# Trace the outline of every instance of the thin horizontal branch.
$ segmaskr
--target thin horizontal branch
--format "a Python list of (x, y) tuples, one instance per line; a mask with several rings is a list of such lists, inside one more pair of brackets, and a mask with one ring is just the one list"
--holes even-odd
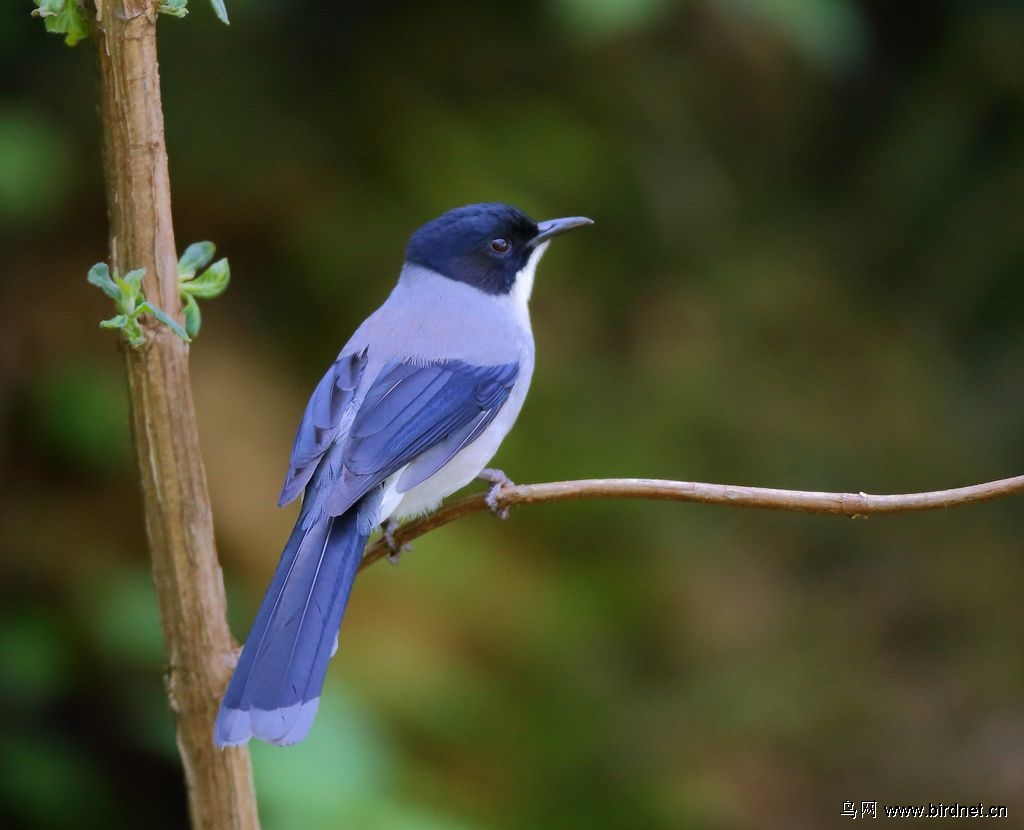
[[(917, 493), (879, 495), (856, 493), (812, 492), (694, 482), (651, 479), (595, 479), (505, 486), (496, 492), (496, 505), (499, 509), (525, 504), (591, 499), (630, 499), (665, 500), (837, 515), (855, 518), (884, 513), (899, 513), (955, 507), (1024, 492), (1024, 475), (952, 489)], [(478, 493), (444, 506), (435, 512), (406, 523), (395, 529), (392, 535), (397, 544), (405, 544), (430, 531), (473, 513), (488, 509), (485, 493)], [(381, 538), (366, 548), (361, 567), (366, 567), (389, 553), (389, 548)]]

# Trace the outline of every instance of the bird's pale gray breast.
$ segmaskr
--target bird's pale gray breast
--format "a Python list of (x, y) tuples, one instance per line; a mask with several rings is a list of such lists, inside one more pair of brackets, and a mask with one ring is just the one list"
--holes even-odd
[(371, 363), (410, 359), (414, 361), (459, 360), (472, 365), (484, 366), (518, 362), (528, 378), (532, 371), (533, 357), (533, 342), (528, 323), (515, 314), (507, 298), (496, 298), (468, 285), (450, 280), (418, 266), (406, 266), (398, 283), (386, 302), (362, 324), (345, 347), (346, 354), (368, 348)]

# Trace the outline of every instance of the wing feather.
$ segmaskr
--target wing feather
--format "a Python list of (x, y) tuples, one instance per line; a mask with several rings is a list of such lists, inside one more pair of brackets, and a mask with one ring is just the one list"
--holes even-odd
[(343, 468), (327, 500), (326, 507), (331, 516), (343, 512), (364, 494), (424, 454), (429, 454), (400, 486), (405, 490), (429, 477), (458, 451), (477, 437), (505, 403), (518, 375), (519, 367), (516, 363), (477, 367), (457, 360), (428, 364), (398, 363), (385, 366), (360, 404), (351, 425), (342, 457)]
[(279, 500), (281, 506), (291, 502), (306, 487), (330, 446), (338, 439), (345, 410), (352, 401), (362, 377), (367, 361), (366, 350), (356, 353), (340, 356), (328, 370), (318, 384), (308, 403), (295, 438), (288, 471)]

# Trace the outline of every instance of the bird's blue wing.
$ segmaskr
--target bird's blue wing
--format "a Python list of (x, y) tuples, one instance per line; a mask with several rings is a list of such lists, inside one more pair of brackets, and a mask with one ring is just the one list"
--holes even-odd
[(340, 356), (324, 375), (311, 396), (296, 434), (287, 475), (279, 500), (281, 506), (290, 502), (306, 487), (328, 449), (339, 436), (342, 420), (360, 382), (367, 362), (366, 350), (356, 353)]
[[(365, 379), (366, 351), (339, 357), (318, 385), (307, 406), (295, 440), (289, 470), (281, 498), (284, 504), (306, 487), (302, 510), (244, 648), (217, 718), (214, 737), (219, 746), (239, 745), (254, 736), (278, 745), (301, 741), (312, 723), (335, 637), (366, 541), (380, 517), (381, 482), (404, 468), (396, 487), (403, 493), (428, 478), (480, 434), (503, 406), (518, 375), (518, 364), (475, 366), (460, 362), (386, 364), (372, 383)], [(365, 395), (359, 395), (361, 383), (370, 383)]]
[(458, 361), (444, 361), (425, 364), (398, 362), (385, 365), (360, 404), (347, 434), (342, 459), (342, 468), (327, 499), (326, 508), (329, 515), (340, 515), (371, 489), (410, 463), (415, 462), (400, 479), (399, 489), (404, 492), (429, 477), (461, 449), (473, 441), (493, 419), (507, 399), (518, 375), (518, 363), (477, 366)]

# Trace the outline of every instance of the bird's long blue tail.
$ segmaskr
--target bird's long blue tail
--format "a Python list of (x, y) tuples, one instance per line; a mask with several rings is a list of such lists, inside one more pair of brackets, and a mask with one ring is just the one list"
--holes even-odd
[(301, 742), (311, 726), (317, 708), (327, 666), (334, 649), (339, 626), (369, 533), (357, 506), (340, 515), (312, 520), (304, 511), (290, 537), (248, 637), (222, 703), (214, 729), (214, 742), (221, 747), (240, 745), (255, 737), (277, 746)]

